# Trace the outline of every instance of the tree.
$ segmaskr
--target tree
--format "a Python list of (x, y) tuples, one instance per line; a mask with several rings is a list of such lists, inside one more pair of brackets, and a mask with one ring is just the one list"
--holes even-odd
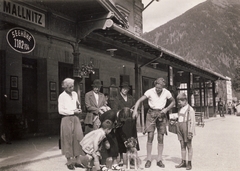
[(240, 92), (240, 64), (238, 65), (237, 65), (235, 70), (236, 72), (235, 71), (235, 76), (233, 80), (232, 81), (232, 85), (233, 89), (237, 92)]

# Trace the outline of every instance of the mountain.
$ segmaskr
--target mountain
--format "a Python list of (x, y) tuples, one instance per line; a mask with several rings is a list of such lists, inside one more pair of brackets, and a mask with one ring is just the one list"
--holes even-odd
[(143, 34), (143, 38), (169, 50), (196, 64), (207, 68), (226, 76), (233, 78), (235, 77), (236, 69), (237, 65), (240, 60), (240, 0), (207, 0), (184, 13), (180, 16), (157, 28), (149, 32)]

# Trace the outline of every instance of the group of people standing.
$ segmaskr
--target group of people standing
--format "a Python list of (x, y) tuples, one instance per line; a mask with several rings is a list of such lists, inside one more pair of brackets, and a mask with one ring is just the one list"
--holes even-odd
[[(107, 162), (111, 161), (110, 169), (115, 170), (119, 170), (123, 164), (123, 153), (126, 153), (126, 149), (125, 144), (128, 138), (134, 137), (137, 141), (137, 150), (140, 150), (137, 136), (136, 119), (138, 116), (138, 109), (142, 101), (148, 100), (149, 108), (146, 118), (146, 126), (145, 130), (147, 134), (147, 161), (144, 168), (151, 168), (151, 162), (152, 144), (155, 130), (157, 127), (158, 151), (157, 166), (164, 168), (162, 156), (164, 146), (163, 144), (164, 136), (167, 132), (166, 126), (167, 122), (166, 114), (175, 104), (175, 100), (170, 92), (164, 88), (165, 84), (165, 80), (161, 78), (156, 79), (154, 83), (154, 87), (148, 90), (135, 102), (134, 98), (129, 93), (130, 87), (127, 82), (123, 82), (120, 87), (120, 91), (115, 99), (109, 104), (106, 100), (105, 96), (99, 91), (102, 85), (100, 80), (94, 80), (92, 85), (93, 89), (85, 94), (85, 102), (87, 113), (84, 123), (85, 125), (85, 136), (82, 130), (78, 116), (82, 111), (77, 97), (77, 93), (73, 91), (74, 85), (74, 79), (66, 78), (63, 82), (62, 86), (65, 90), (59, 95), (58, 104), (59, 114), (62, 115), (61, 128), (61, 144), (62, 154), (66, 156), (67, 160), (67, 166), (71, 171), (76, 167), (87, 167), (92, 160), (96, 170), (106, 170), (110, 168), (105, 166)], [(178, 137), (181, 145), (182, 153), (182, 162), (176, 168), (186, 167), (189, 171), (192, 167), (191, 163), (192, 155), (192, 148), (191, 143), (193, 135), (195, 135), (195, 113), (191, 106), (187, 103), (187, 96), (184, 94), (179, 94), (177, 98), (180, 108), (178, 127)], [(186, 162), (186, 148), (188, 151), (188, 162)], [(116, 160), (118, 156), (121, 160)]]
[(220, 116), (221, 117), (225, 117), (225, 113), (227, 114), (231, 114), (229, 115), (233, 114), (234, 115), (238, 113), (237, 109), (237, 105), (238, 107), (240, 103), (240, 99), (239, 101), (232, 101), (234, 102), (229, 101), (228, 103), (224, 104), (224, 102), (220, 97), (218, 103), (217, 101), (218, 112)]

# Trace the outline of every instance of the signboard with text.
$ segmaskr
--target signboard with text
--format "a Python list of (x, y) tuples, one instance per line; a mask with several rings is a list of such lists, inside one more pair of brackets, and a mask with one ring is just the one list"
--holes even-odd
[(17, 18), (34, 24), (40, 26), (45, 27), (45, 14), (40, 12), (36, 10), (34, 10), (23, 5), (18, 4), (9, 0), (0, 0), (0, 12), (11, 16)]
[(9, 30), (6, 36), (7, 41), (10, 47), (14, 50), (20, 53), (30, 53), (35, 48), (35, 44), (36, 44), (35, 40), (32, 34), (26, 30), (22, 28), (14, 28), (10, 30)]

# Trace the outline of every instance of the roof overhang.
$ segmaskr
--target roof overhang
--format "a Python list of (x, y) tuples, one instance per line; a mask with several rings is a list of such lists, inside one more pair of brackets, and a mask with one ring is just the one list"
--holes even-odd
[(107, 13), (111, 12), (113, 13), (112, 20), (116, 23), (120, 25), (125, 28), (128, 28), (128, 22), (125, 17), (121, 14), (109, 0), (38, 0), (34, 1), (28, 0), (23, 1), (23, 2), (33, 6), (36, 7), (42, 7), (48, 11), (50, 11), (56, 14), (58, 14), (78, 23), (80, 22), (87, 21), (91, 21)]
[[(130, 59), (134, 54), (138, 56), (147, 59), (142, 61), (146, 62), (152, 60), (155, 58), (157, 62), (172, 66), (175, 68), (186, 71), (205, 78), (211, 80), (228, 80), (227, 78), (220, 74), (210, 70), (197, 65), (191, 62), (186, 60), (180, 56), (171, 52), (166, 49), (156, 45), (125, 29), (113, 23), (112, 26), (105, 29), (99, 29), (95, 30), (88, 35), (83, 42), (83, 44), (87, 44), (89, 46), (93, 46), (98, 48), (102, 50), (111, 49), (109, 48), (122, 49), (115, 52), (117, 56), (125, 56), (129, 60), (133, 60), (135, 59)], [(160, 59), (158, 57), (161, 55)]]
[[(111, 48), (122, 49), (115, 52), (119, 57), (123, 57), (124, 59), (134, 61), (133, 56), (135, 55), (141, 58), (142, 66), (146, 63), (148, 63), (154, 59), (159, 62), (158, 69), (166, 69), (168, 65), (181, 70), (187, 71), (211, 80), (227, 80), (227, 78), (217, 73), (205, 68), (199, 66), (161, 47), (156, 45), (149, 42), (137, 35), (125, 29), (128, 25), (127, 21), (109, 0), (38, 0), (34, 1), (28, 0), (23, 1), (19, 1), (19, 3), (27, 3), (28, 5), (47, 10), (65, 17), (71, 20), (76, 22), (76, 26), (81, 30), (81, 29), (79, 23), (85, 23), (81, 27), (89, 29), (90, 31), (83, 30), (82, 33), (84, 33), (79, 38), (83, 39), (82, 43), (89, 46), (93, 46), (98, 49), (105, 50)], [(94, 24), (95, 23), (96, 27), (90, 29)], [(106, 18), (101, 18), (102, 15)], [(106, 20), (102, 23), (101, 20)], [(96, 19), (98, 22), (96, 25)], [(86, 27), (87, 24), (90, 27)], [(158, 57), (161, 55), (160, 59)]]

